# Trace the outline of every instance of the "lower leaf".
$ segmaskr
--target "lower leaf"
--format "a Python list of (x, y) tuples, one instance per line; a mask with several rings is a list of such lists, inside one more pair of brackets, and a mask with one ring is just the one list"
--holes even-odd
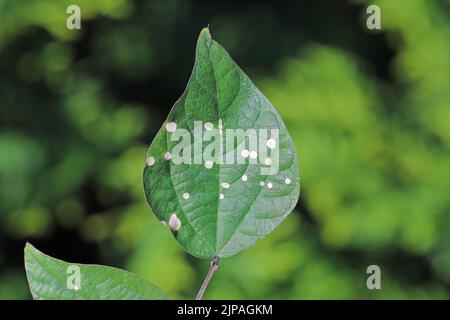
[(82, 300), (157, 300), (168, 299), (162, 290), (155, 285), (126, 271), (106, 266), (71, 263), (56, 259), (44, 254), (28, 243), (25, 245), (25, 267), (30, 290), (34, 299), (45, 300), (56, 300), (60, 299), (69, 300), (73, 299)]

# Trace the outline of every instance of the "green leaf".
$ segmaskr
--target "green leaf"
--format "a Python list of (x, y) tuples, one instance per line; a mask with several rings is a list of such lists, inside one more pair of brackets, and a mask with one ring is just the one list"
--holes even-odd
[[(218, 43), (211, 39), (208, 29), (203, 29), (197, 42), (195, 64), (185, 92), (175, 104), (148, 151), (143, 177), (146, 198), (156, 216), (169, 227), (183, 248), (192, 255), (203, 258), (228, 257), (254, 244), (256, 240), (269, 234), (294, 208), (298, 200), (300, 187), (298, 159), (291, 139), (281, 118), (268, 100)], [(194, 121), (201, 121), (202, 134), (222, 128), (220, 136), (225, 137), (229, 129), (279, 130), (275, 145), (279, 156), (279, 166), (274, 175), (262, 174), (261, 169), (267, 167), (259, 153), (256, 159), (245, 158), (245, 163), (234, 164), (217, 161), (221, 154), (230, 153), (224, 146), (222, 151), (206, 152), (207, 148), (216, 138), (198, 143), (194, 136), (199, 130)], [(243, 149), (255, 152), (236, 140), (232, 150), (237, 160)], [(192, 138), (176, 140), (175, 134), (181, 129), (187, 129)], [(173, 157), (177, 155), (189, 155), (192, 163), (181, 163)], [(179, 153), (177, 146), (181, 140), (192, 148)], [(215, 162), (211, 168), (207, 161), (208, 153)], [(195, 163), (200, 145), (203, 157)], [(230, 140), (224, 139), (219, 145), (228, 144)], [(267, 138), (272, 136), (270, 131)]]
[[(165, 295), (157, 286), (126, 271), (106, 266), (69, 263), (56, 259), (44, 254), (31, 245), (27, 243), (25, 247), (25, 267), (28, 281), (31, 292), (34, 299), (46, 300), (67, 299), (90, 300), (157, 300), (166, 299)], [(80, 278), (78, 284), (75, 279), (79, 274)]]

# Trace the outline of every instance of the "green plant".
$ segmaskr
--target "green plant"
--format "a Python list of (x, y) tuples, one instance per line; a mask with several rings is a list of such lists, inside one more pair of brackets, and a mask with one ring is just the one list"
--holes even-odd
[[(254, 244), (256, 240), (269, 234), (295, 208), (299, 195), (299, 172), (297, 156), (286, 128), (281, 118), (270, 103), (220, 45), (211, 38), (209, 31), (206, 27), (201, 32), (197, 43), (195, 64), (186, 90), (175, 104), (148, 151), (143, 177), (145, 194), (153, 211), (160, 221), (168, 226), (179, 243), (191, 255), (201, 258), (212, 259), (211, 267), (196, 298), (201, 299), (210, 279), (217, 268), (220, 258), (229, 257)], [(25, 263), (29, 284), (34, 298), (42, 299), (67, 298), (106, 299), (162, 299), (166, 296), (154, 285), (124, 271), (103, 266), (71, 264), (46, 256), (28, 244), (25, 249)], [(83, 281), (70, 289), (67, 280), (67, 267), (78, 266)]]

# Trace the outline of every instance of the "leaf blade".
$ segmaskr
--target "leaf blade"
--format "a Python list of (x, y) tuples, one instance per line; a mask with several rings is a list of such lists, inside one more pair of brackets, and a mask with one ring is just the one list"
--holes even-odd
[[(185, 250), (191, 254), (200, 258), (225, 257), (230, 256), (254, 244), (256, 240), (269, 234), (294, 208), (299, 196), (299, 185), (298, 162), (294, 147), (283, 121), (270, 103), (220, 45), (212, 39), (207, 29), (203, 29), (197, 42), (195, 63), (187, 88), (170, 112), (166, 121), (156, 136), (147, 155), (155, 159), (155, 164), (145, 167), (143, 176), (146, 198), (157, 217), (161, 220), (168, 222), (170, 216), (175, 213), (183, 226), (173, 234)], [(170, 139), (171, 135), (165, 128), (166, 123), (176, 123), (178, 128), (185, 128), (193, 135), (195, 131), (194, 121), (205, 123), (212, 123), (216, 129), (221, 121), (224, 129), (236, 129), (249, 130), (261, 128), (279, 130), (280, 171), (275, 176), (268, 178), (257, 177), (261, 166), (257, 164), (220, 164), (208, 169), (205, 164), (175, 164), (171, 161), (167, 161), (162, 155), (177, 145)], [(270, 190), (261, 186), (267, 180), (270, 185)], [(221, 187), (221, 183), (225, 183), (231, 187), (225, 189)], [(190, 193), (188, 199), (182, 198), (186, 192)], [(287, 178), (292, 183), (283, 183)], [(194, 151), (196, 142), (191, 144)], [(202, 147), (207, 147), (207, 143), (203, 142)], [(242, 180), (244, 174), (248, 179)]]

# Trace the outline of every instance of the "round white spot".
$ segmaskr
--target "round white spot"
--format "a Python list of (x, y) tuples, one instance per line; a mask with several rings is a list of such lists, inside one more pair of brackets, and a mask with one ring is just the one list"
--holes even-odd
[(183, 194), (183, 198), (187, 200), (188, 199), (190, 198), (190, 194), (186, 192), (186, 193)]
[(224, 199), (224, 194), (222, 193), (219, 194), (219, 199), (222, 200)]
[(261, 181), (260, 184), (260, 186), (264, 186), (265, 182), (263, 181)]
[(291, 182), (291, 179), (290, 178), (286, 178), (285, 181), (285, 182), (288, 186)]
[(177, 126), (175, 122), (170, 122), (166, 124), (166, 128), (168, 132), (174, 132), (176, 130)]
[(244, 174), (241, 179), (243, 180), (241, 181), (245, 181), (244, 182), (248, 180), (248, 179), (247, 175)]
[(223, 188), (228, 189), (230, 186), (228, 183), (222, 182), (221, 185)]
[(257, 152), (255, 151), (250, 151), (249, 155), (251, 159), (256, 159), (257, 157)]
[(168, 226), (167, 225), (166, 221), (162, 220), (161, 222), (164, 226)]
[(210, 169), (213, 167), (213, 162), (209, 160), (208, 159), (205, 163), (205, 168)]
[(276, 147), (276, 143), (275, 139), (271, 138), (267, 141), (267, 145), (270, 149), (274, 149)]
[(266, 158), (264, 162), (265, 162), (266, 165), (271, 165), (272, 163), (272, 159), (270, 158)]
[(77, 291), (79, 290), (79, 287), (75, 285), (73, 288), (76, 292)]
[(214, 126), (213, 123), (209, 122), (206, 122), (204, 125), (205, 129), (208, 131), (212, 130)]
[(168, 151), (164, 154), (165, 161), (166, 160), (170, 160), (172, 157), (171, 153)]
[(273, 184), (269, 182), (268, 184), (267, 182), (267, 186), (270, 190), (271, 189), (273, 185), (271, 185)]
[(175, 213), (173, 213), (170, 218), (169, 222), (169, 226), (172, 230), (173, 231), (178, 231), (180, 229), (181, 225), (181, 221), (180, 221)]
[(243, 149), (241, 152), (241, 156), (244, 158), (247, 158), (249, 155), (250, 154), (248, 150), (247, 149)]
[(148, 166), (153, 166), (155, 164), (155, 160), (154, 157), (150, 156), (148, 157), (146, 162)]

